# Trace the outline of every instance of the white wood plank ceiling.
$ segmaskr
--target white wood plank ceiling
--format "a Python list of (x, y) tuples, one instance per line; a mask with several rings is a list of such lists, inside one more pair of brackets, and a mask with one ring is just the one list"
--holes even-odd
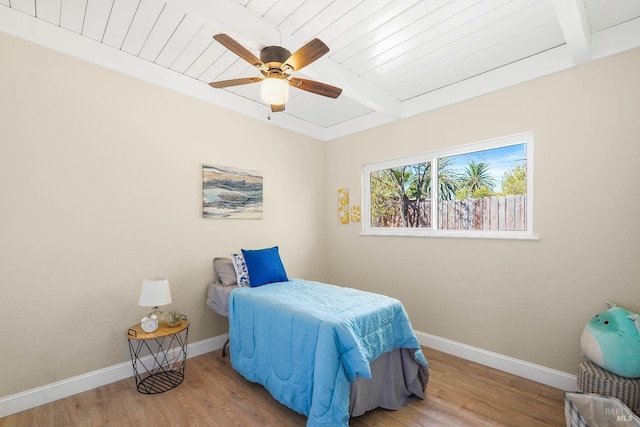
[(640, 0), (204, 0), (0, 0), (0, 30), (203, 100), (266, 121), (270, 109), (260, 100), (258, 83), (215, 90), (206, 84), (212, 81), (260, 75), (257, 69), (212, 39), (216, 33), (227, 33), (257, 56), (264, 46), (280, 45), (293, 52), (316, 36), (329, 46), (330, 52), (293, 76), (315, 80), (343, 88), (342, 96), (334, 100), (292, 88), (285, 112), (271, 114), (271, 123), (323, 140), (329, 140), (440, 107), (640, 46)]

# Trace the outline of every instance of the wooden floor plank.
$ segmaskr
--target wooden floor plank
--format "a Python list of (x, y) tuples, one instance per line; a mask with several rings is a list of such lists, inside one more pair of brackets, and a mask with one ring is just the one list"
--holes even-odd
[[(219, 427), (238, 426), (304, 426), (307, 418), (278, 403), (262, 386), (248, 382), (232, 368), (228, 357), (223, 358), (220, 350), (188, 359), (183, 383), (174, 389), (157, 395), (144, 395), (137, 392), (133, 378), (123, 380), (0, 419), (0, 427), (29, 426), (105, 426), (109, 425), (162, 426), (166, 425)], [(563, 391), (477, 364), (428, 348), (422, 348), (430, 365), (430, 379), (424, 400), (415, 399), (399, 411), (377, 409), (350, 420), (350, 425), (356, 427), (443, 426), (476, 427), (481, 426), (532, 427), (565, 426)]]

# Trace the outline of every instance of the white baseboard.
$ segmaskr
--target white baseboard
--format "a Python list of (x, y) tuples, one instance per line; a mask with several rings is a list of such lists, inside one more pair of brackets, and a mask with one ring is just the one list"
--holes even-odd
[[(416, 331), (416, 335), (421, 345), (429, 347), (487, 366), (567, 391), (577, 390), (576, 376), (527, 362), (456, 342), (422, 332)], [(0, 398), (0, 418), (4, 417), (82, 392), (127, 378), (133, 375), (131, 362), (124, 362), (113, 366), (74, 377), (12, 395)], [(228, 337), (228, 333), (215, 337), (189, 344), (187, 352), (189, 358), (221, 349)]]
[[(79, 393), (133, 376), (133, 369), (130, 361), (70, 378), (12, 395), (0, 398), (0, 418), (4, 417)], [(226, 334), (189, 344), (187, 348), (187, 358), (193, 357), (222, 348), (229, 334)]]
[(567, 373), (506, 356), (463, 344), (425, 333), (416, 331), (416, 335), (421, 345), (435, 349), (474, 362), (528, 379), (566, 391), (573, 391), (578, 390), (576, 376)]

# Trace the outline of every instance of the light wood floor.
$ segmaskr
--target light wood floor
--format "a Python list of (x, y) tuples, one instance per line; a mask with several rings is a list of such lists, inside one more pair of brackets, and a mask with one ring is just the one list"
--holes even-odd
[[(233, 370), (228, 358), (222, 358), (220, 350), (188, 359), (184, 382), (173, 390), (157, 395), (144, 395), (137, 392), (133, 378), (123, 380), (7, 417), (0, 419), (0, 427), (13, 426), (155, 426), (304, 426), (307, 418), (281, 405), (261, 386), (250, 383)], [(428, 348), (422, 348), (430, 365), (430, 379), (424, 400), (416, 399), (399, 411), (375, 410), (350, 420), (350, 425), (355, 427), (392, 426), (515, 426), (519, 427), (552, 426), (565, 426), (563, 391), (489, 368)]]

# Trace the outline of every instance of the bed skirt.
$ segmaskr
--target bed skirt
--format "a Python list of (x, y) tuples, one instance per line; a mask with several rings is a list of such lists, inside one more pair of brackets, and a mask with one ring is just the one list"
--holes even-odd
[(351, 385), (350, 394), (350, 404), (349, 413), (352, 418), (379, 407), (390, 410), (398, 410), (415, 398), (423, 399), (425, 390), (429, 377), (428, 369), (416, 361), (412, 354), (415, 350), (401, 348), (383, 354), (371, 363), (372, 379), (357, 378)]

